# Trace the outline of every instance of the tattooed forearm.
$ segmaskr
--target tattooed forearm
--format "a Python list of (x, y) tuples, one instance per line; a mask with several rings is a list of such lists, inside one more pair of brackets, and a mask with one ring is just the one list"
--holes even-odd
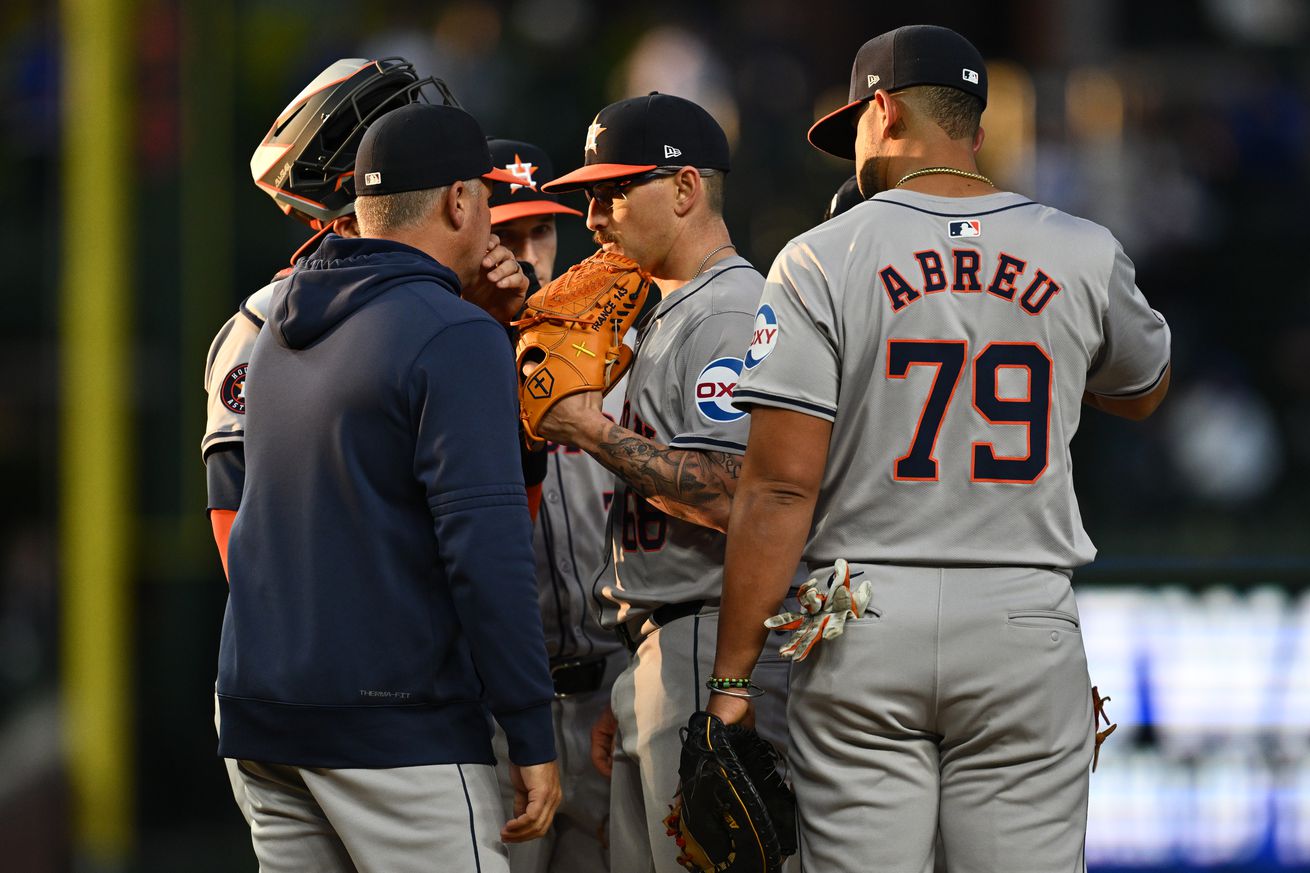
[(741, 457), (722, 452), (669, 448), (611, 423), (592, 452), (597, 459), (655, 506), (666, 513), (692, 522), (725, 531), (741, 465)]

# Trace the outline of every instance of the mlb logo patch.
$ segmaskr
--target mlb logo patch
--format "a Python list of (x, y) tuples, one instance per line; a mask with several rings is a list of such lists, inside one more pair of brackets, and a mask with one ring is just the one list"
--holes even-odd
[(979, 237), (981, 233), (981, 224), (979, 220), (961, 220), (949, 222), (949, 237), (956, 238)]
[(962, 80), (975, 84), (979, 84), (980, 78), (978, 72), (967, 68), (962, 68)]
[(375, 185), (381, 183), (381, 176), (380, 172), (369, 172), (365, 174), (365, 185)]

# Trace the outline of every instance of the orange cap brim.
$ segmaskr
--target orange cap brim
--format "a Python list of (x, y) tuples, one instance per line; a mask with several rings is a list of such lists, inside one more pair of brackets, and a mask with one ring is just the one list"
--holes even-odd
[(492, 225), (525, 217), (556, 214), (582, 217), (583, 212), (549, 200), (538, 199), (506, 204), (491, 207), (490, 214), (490, 220)]
[(606, 163), (598, 163), (584, 166), (543, 185), (542, 190), (554, 193), (575, 190), (595, 182), (636, 175), (656, 169), (658, 165), (633, 165)]
[(487, 172), (482, 174), (483, 179), (514, 184), (522, 184), (524, 180), (498, 167), (494, 167)]

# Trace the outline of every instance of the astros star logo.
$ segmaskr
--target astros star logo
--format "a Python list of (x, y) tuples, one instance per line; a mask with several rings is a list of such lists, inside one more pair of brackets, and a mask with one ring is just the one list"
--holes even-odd
[(607, 129), (599, 124), (598, 119), (589, 126), (584, 153), (587, 151), (597, 151), (597, 139), (599, 135)]
[(514, 163), (506, 165), (505, 170), (517, 178), (524, 180), (524, 184), (515, 184), (511, 183), (510, 188), (511, 193), (521, 188), (528, 188), (535, 191), (537, 187), (532, 174), (539, 168), (525, 161), (516, 153)]

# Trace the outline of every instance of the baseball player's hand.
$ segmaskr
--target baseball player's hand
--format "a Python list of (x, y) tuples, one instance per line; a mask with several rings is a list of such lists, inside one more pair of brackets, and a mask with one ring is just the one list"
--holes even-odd
[(612, 775), (613, 763), (613, 752), (617, 729), (617, 721), (611, 707), (607, 705), (598, 717), (591, 730), (591, 759), (594, 766), (601, 775), (608, 778)]
[(717, 717), (726, 724), (740, 724), (745, 727), (754, 728), (755, 721), (753, 707), (750, 700), (723, 694), (712, 693), (706, 707), (706, 711)]
[(555, 761), (542, 764), (522, 767), (510, 764), (510, 773), (514, 791), (514, 817), (501, 830), (501, 841), (508, 843), (524, 842), (542, 837), (549, 829), (562, 798), (558, 767)]
[(547, 440), (575, 447), (585, 448), (586, 434), (594, 435), (597, 428), (606, 426), (610, 421), (605, 418), (602, 408), (603, 394), (598, 391), (575, 394), (562, 398), (550, 408), (540, 421), (538, 428), (540, 435)]
[(463, 289), (462, 298), (480, 307), (498, 321), (507, 324), (517, 318), (523, 307), (529, 285), (529, 280), (511, 251), (499, 243), (499, 238), (492, 233), (489, 240), (488, 251), (482, 262), (478, 280)]

